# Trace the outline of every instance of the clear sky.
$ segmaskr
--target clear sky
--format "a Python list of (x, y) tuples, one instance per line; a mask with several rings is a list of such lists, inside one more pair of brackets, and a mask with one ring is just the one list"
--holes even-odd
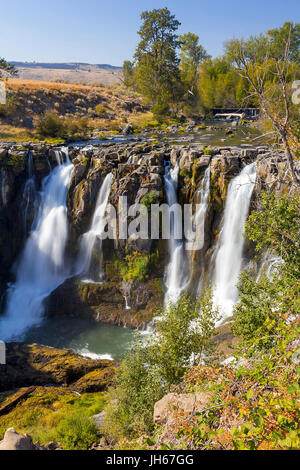
[(286, 21), (300, 22), (300, 0), (294, 0), (140, 0), (0, 0), (0, 55), (9, 60), (30, 61), (108, 63), (114, 65), (122, 65), (123, 61), (132, 57), (138, 41), (137, 31), (140, 24), (141, 11), (167, 7), (181, 20), (180, 34), (190, 31), (199, 34), (200, 41), (213, 57), (222, 53), (223, 42), (232, 37), (245, 37), (265, 31), (273, 27), (278, 27)]

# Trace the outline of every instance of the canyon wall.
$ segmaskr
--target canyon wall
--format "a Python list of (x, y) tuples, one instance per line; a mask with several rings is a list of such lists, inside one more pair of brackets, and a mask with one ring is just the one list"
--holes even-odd
[[(222, 147), (212, 147), (209, 151), (199, 144), (172, 145), (145, 141), (136, 143), (119, 143), (69, 148), (69, 157), (74, 166), (73, 174), (67, 197), (67, 209), (69, 233), (66, 249), (66, 261), (72, 265), (78, 256), (81, 238), (90, 228), (100, 188), (106, 176), (112, 172), (113, 178), (108, 201), (118, 209), (119, 196), (127, 196), (129, 204), (166, 203), (164, 180), (166, 162), (179, 166), (178, 179), (178, 200), (181, 205), (199, 202), (199, 192), (206, 170), (210, 165), (210, 182), (207, 208), (205, 212), (203, 245), (201, 249), (186, 252), (189, 268), (189, 282), (186, 290), (195, 295), (212, 279), (216, 252), (216, 247), (223, 221), (228, 186), (246, 165), (256, 162), (256, 181), (251, 200), (250, 211), (257, 207), (260, 192), (265, 189), (286, 194), (291, 189), (284, 154), (264, 146), (254, 148)], [(164, 277), (170, 258), (167, 240), (151, 240), (151, 222), (147, 239), (133, 237), (125, 241), (118, 233), (114, 240), (103, 240), (101, 251), (94, 249), (91, 269), (97, 269), (100, 264), (105, 274), (106, 283), (83, 282), (76, 276), (69, 279), (55, 290), (45, 304), (47, 315), (84, 315), (107, 323), (142, 328), (149, 322), (163, 304), (165, 289)], [(41, 183), (50, 170), (58, 164), (58, 157), (63, 158), (63, 150), (43, 144), (26, 144), (0, 143), (0, 177), (1, 183), (0, 206), (0, 291), (3, 309), (5, 303), (7, 283), (14, 281), (16, 265), (31, 227), (36, 209), (34, 200), (26, 184), (32, 177), (36, 193), (41, 189)], [(253, 244), (246, 240), (243, 251), (243, 267), (248, 266), (256, 277), (264, 260), (255, 253)], [(142, 263), (148, 263), (148, 268), (135, 273), (137, 259)], [(30, 170), (30, 160), (34, 168)]]

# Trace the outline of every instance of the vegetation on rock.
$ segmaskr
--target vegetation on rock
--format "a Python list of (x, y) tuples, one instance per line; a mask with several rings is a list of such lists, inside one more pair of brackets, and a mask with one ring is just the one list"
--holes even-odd
[(214, 359), (214, 346), (211, 339), (215, 332), (215, 322), (219, 316), (212, 306), (211, 290), (208, 290), (196, 303), (190, 297), (183, 297), (174, 305), (170, 305), (160, 312), (156, 325), (155, 333), (143, 338), (138, 337), (128, 353), (124, 358), (116, 375), (114, 387), (108, 392), (108, 401), (106, 427), (107, 433), (110, 438), (131, 437), (141, 432), (149, 432), (153, 427), (153, 406), (172, 386), (180, 382), (192, 363), (196, 363), (200, 361), (209, 362)]

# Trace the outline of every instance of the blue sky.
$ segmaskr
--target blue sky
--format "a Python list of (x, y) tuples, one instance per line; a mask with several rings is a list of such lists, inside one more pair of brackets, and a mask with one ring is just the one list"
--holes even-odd
[(199, 35), (200, 41), (212, 56), (221, 55), (223, 42), (232, 37), (246, 37), (252, 34), (256, 34), (281, 25), (286, 21), (300, 22), (300, 0), (174, 0), (170, 1), (120, 0), (0, 0), (0, 55), (9, 60), (24, 60), (31, 61), (109, 63), (113, 65), (122, 65), (123, 61), (132, 57), (138, 41), (137, 31), (140, 24), (140, 12), (167, 6), (181, 22), (180, 33), (191, 31)]

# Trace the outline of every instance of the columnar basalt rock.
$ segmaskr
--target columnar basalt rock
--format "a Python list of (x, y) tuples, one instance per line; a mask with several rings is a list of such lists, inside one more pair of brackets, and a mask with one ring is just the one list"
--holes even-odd
[[(191, 266), (189, 292), (196, 293), (203, 269), (209, 281), (214, 247), (220, 231), (228, 184), (240, 172), (244, 165), (257, 161), (257, 181), (252, 200), (251, 211), (254, 207), (262, 189), (269, 189), (281, 193), (289, 193), (291, 186), (284, 154), (264, 146), (243, 148), (227, 146), (206, 148), (197, 143), (174, 145), (145, 141), (88, 145), (84, 147), (74, 145), (69, 147), (69, 156), (75, 166), (68, 194), (69, 243), (67, 247), (69, 257), (75, 259), (81, 236), (89, 229), (100, 188), (107, 174), (112, 172), (113, 178), (109, 201), (118, 210), (120, 196), (127, 196), (128, 206), (142, 203), (150, 192), (156, 195), (156, 203), (160, 204), (166, 202), (163, 177), (166, 162), (179, 165), (178, 199), (180, 204), (197, 203), (197, 192), (209, 164), (211, 169), (209, 201), (205, 224), (204, 245), (201, 250), (190, 252)], [(54, 292), (49, 300), (48, 313), (56, 315), (74, 313), (88, 315), (103, 321), (135, 327), (144, 327), (162, 303), (164, 269), (168, 262), (167, 244), (165, 240), (150, 240), (151, 224), (149, 223), (148, 239), (142, 240), (135, 237), (123, 240), (117, 231), (115, 240), (105, 240), (103, 244), (102, 262), (107, 282), (102, 286), (96, 285), (87, 287), (73, 280), (68, 281)], [(0, 147), (0, 179), (1, 183), (0, 202), (0, 294), (5, 291), (6, 282), (13, 279), (11, 270), (21, 250), (25, 237), (21, 212), (24, 187), (28, 177), (27, 166), (28, 156), (32, 155), (37, 185), (40, 190), (42, 180), (57, 163), (58, 154), (63, 159), (61, 149), (41, 143), (30, 143), (18, 144), (1, 142)], [(127, 253), (149, 255), (158, 250), (158, 263), (145, 281), (130, 280), (130, 310), (125, 310), (123, 280), (115, 264), (116, 260), (122, 261)], [(246, 243), (247, 256), (252, 257), (253, 249)]]

